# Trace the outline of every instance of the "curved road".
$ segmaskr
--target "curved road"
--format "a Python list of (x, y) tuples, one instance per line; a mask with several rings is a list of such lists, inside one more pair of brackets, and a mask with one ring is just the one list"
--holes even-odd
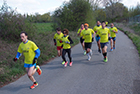
[(108, 45), (108, 62), (104, 64), (102, 54), (98, 53), (96, 43), (94, 41), (92, 47), (93, 53), (91, 61), (87, 61), (87, 56), (84, 56), (83, 53), (81, 45), (79, 44), (72, 48), (72, 53), (73, 61), (74, 63), (72, 67), (63, 68), (61, 64), (62, 59), (58, 57), (48, 63), (48, 64), (41, 66), (43, 73), (40, 77), (37, 73), (34, 75), (39, 84), (39, 86), (33, 90), (29, 89), (30, 85), (32, 85), (32, 83), (28, 78), (26, 75), (14, 82), (1, 88), (0, 89), (0, 94), (140, 94), (140, 61), (138, 53), (135, 47), (130, 39), (125, 35), (121, 32), (120, 31), (117, 35), (116, 49), (112, 52), (109, 51), (110, 50), (110, 46)]

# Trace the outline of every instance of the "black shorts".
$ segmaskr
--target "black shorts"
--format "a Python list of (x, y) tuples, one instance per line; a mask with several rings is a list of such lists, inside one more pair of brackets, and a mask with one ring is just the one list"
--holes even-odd
[(102, 48), (103, 48), (108, 45), (108, 42), (104, 43), (100, 43), (101, 47)]
[(112, 41), (116, 41), (116, 37), (111, 37), (110, 38), (114, 40)]
[(87, 48), (91, 49), (92, 43), (85, 43), (85, 50), (87, 50)]
[(83, 43), (84, 42), (84, 38), (83, 40), (81, 36), (80, 39), (80, 43)]

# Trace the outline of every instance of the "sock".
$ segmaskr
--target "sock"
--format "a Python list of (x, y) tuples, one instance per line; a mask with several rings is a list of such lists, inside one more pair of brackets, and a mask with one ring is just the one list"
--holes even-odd
[(90, 55), (92, 55), (92, 50), (90, 50)]
[(90, 56), (88, 52), (87, 54), (88, 58)]
[(104, 58), (107, 58), (107, 52), (106, 52), (104, 53), (103, 54)]

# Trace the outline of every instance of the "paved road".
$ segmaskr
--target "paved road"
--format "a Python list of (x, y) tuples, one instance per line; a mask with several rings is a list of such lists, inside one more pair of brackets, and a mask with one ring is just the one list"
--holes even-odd
[(87, 56), (83, 56), (83, 52), (80, 44), (76, 45), (72, 50), (72, 54), (73, 60), (74, 63), (72, 67), (63, 68), (61, 64), (60, 65), (61, 59), (59, 57), (51, 61), (48, 64), (41, 66), (43, 73), (40, 77), (37, 73), (34, 75), (37, 80), (39, 84), (39, 86), (33, 90), (29, 89), (29, 88), (32, 83), (28, 78), (26, 75), (22, 77), (18, 80), (0, 89), (0, 94), (140, 94), (140, 61), (138, 53), (135, 47), (130, 39), (121, 32), (119, 32), (117, 36), (117, 39), (116, 50), (112, 52), (109, 51), (110, 50), (110, 46), (108, 47), (108, 63), (104, 63), (102, 55), (97, 52), (97, 47), (95, 41), (92, 46), (93, 54), (91, 61), (87, 61)]

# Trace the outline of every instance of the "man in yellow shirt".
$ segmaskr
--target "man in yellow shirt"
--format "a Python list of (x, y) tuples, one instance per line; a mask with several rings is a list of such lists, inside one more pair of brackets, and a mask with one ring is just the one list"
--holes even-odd
[(57, 47), (57, 52), (59, 57), (62, 55), (63, 43), (60, 41), (63, 36), (64, 36), (62, 32), (61, 33), (61, 28), (56, 28), (56, 32), (58, 33), (55, 33), (54, 38), (54, 45), (58, 46)]
[(100, 24), (102, 24), (102, 28), (98, 30), (97, 35), (97, 37), (100, 37), (100, 42), (102, 50), (102, 53), (104, 57), (104, 62), (107, 62), (108, 61), (107, 56), (107, 45), (109, 41), (108, 42), (110, 35), (110, 31), (107, 27), (106, 29), (106, 25), (104, 21)]
[(38, 84), (34, 78), (33, 76), (36, 71), (37, 71), (40, 76), (42, 72), (39, 66), (37, 64), (36, 66), (37, 60), (37, 59), (40, 55), (40, 51), (38, 47), (37, 47), (35, 43), (27, 39), (28, 37), (26, 32), (22, 32), (20, 35), (22, 41), (19, 46), (18, 49), (18, 51), (16, 57), (12, 60), (16, 61), (18, 60), (22, 53), (23, 53), (23, 54), (25, 58), (24, 63), (24, 67), (26, 68), (27, 74), (29, 78), (33, 83), (33, 85), (29, 88), (34, 89), (37, 85), (38, 87)]
[(87, 28), (90, 26), (86, 23), (84, 24), (85, 30), (82, 31), (82, 37), (84, 40), (86, 53), (88, 57), (88, 62), (91, 58), (92, 52), (91, 48), (92, 44), (93, 39), (94, 41), (94, 36), (95, 34), (93, 30), (94, 29)]
[(82, 28), (79, 28), (77, 33), (78, 35), (79, 37), (80, 35), (80, 42), (84, 51), (84, 56), (86, 54), (84, 42), (84, 38), (83, 40), (81, 32), (86, 28), (84, 28), (84, 24), (82, 22), (81, 27)]
[(101, 53), (100, 38), (101, 37), (97, 37), (97, 33), (100, 28), (102, 28), (100, 21), (97, 21), (97, 25), (92, 29), (95, 31), (96, 35), (96, 38), (95, 36), (98, 48), (98, 52)]
[(110, 24), (111, 28), (109, 28), (110, 30), (111, 37), (110, 38), (111, 46), (111, 50), (112, 52), (114, 48), (115, 51), (115, 45), (116, 37), (116, 33), (118, 33), (118, 29), (116, 27), (115, 28), (113, 23), (112, 23)]

